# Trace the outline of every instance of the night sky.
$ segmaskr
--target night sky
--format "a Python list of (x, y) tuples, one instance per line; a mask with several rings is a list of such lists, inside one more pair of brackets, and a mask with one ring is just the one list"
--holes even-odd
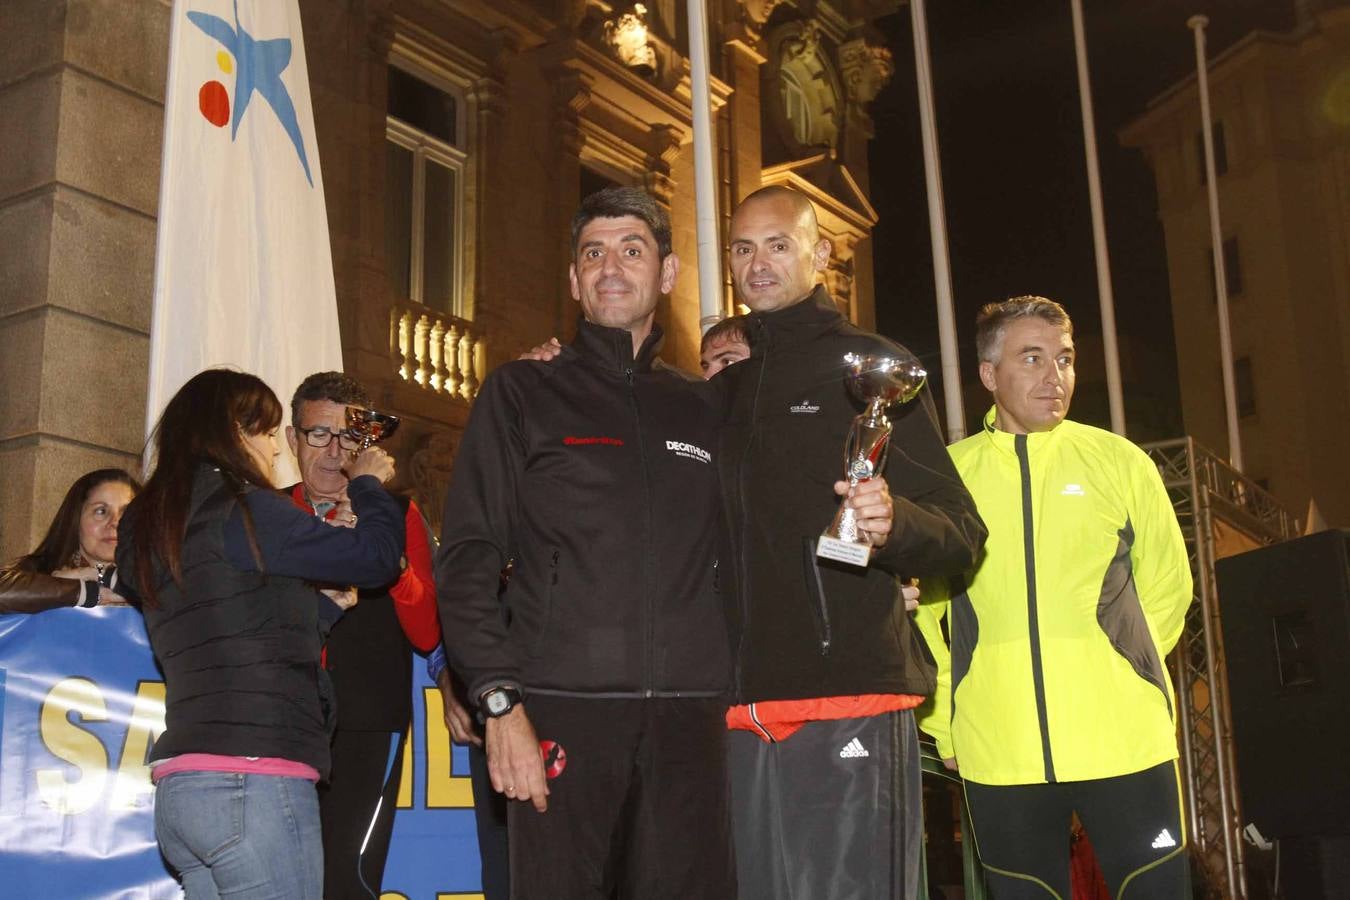
[[(987, 396), (974, 380), (973, 322), (980, 304), (1020, 294), (1040, 294), (1062, 302), (1074, 318), (1076, 334), (1100, 355), (1100, 321), (1069, 0), (931, 0), (926, 5), (961, 365), (968, 412), (988, 408)], [(1144, 110), (1149, 99), (1194, 71), (1193, 37), (1185, 21), (1197, 11), (1209, 16), (1208, 51), (1210, 59), (1255, 28), (1286, 31), (1294, 25), (1294, 0), (1083, 0), (1116, 316), (1124, 355), (1133, 347), (1140, 381), (1124, 385), (1130, 434), (1136, 441), (1178, 436), (1182, 433), (1164, 243), (1153, 180), (1140, 150), (1122, 148), (1115, 133)], [(909, 8), (878, 22), (894, 54), (895, 75), (870, 108), (878, 132), (870, 148), (871, 194), (881, 219), (875, 230), (878, 329), (920, 355), (931, 373), (935, 400), (942, 407), (938, 334)], [(1072, 418), (1110, 427), (1100, 359), (1082, 358)]]

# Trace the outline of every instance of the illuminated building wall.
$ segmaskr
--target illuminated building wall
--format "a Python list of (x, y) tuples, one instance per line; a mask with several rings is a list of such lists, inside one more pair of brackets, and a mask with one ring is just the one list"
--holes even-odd
[[(377, 403), (405, 417), (393, 446), (405, 485), (437, 519), (454, 451), (477, 386), (488, 370), (551, 335), (569, 337), (578, 308), (567, 292), (568, 222), (583, 192), (611, 183), (642, 185), (670, 208), (682, 270), (677, 289), (657, 313), (668, 332), (664, 356), (697, 372), (698, 316), (693, 176), (685, 8), (674, 0), (624, 4), (587, 0), (300, 0), (329, 220), (345, 367), (368, 384)], [(12, 0), (0, 32), (0, 464), (0, 560), (34, 547), (65, 489), (78, 474), (101, 465), (137, 466), (142, 442), (170, 4), (157, 0)], [(737, 200), (766, 183), (790, 184), (810, 194), (836, 247), (826, 280), (840, 308), (865, 326), (873, 322), (871, 230), (876, 218), (867, 198), (868, 105), (893, 72), (868, 23), (900, 4), (783, 3), (778, 0), (712, 0), (709, 10), (721, 226)]]
[[(1284, 35), (1257, 31), (1211, 59), (1209, 80), (1216, 133), (1217, 180), (1234, 349), (1240, 431), (1247, 475), (1262, 483), (1301, 517), (1313, 497), (1331, 525), (1350, 525), (1350, 482), (1344, 470), (1350, 439), (1350, 9), (1344, 7), (1307, 14), (1298, 28)], [(1199, 101), (1193, 76), (1169, 88), (1120, 133), (1123, 144), (1143, 149), (1154, 174), (1166, 243), (1185, 430), (1222, 455), (1227, 447), (1208, 211), (1200, 137)]]

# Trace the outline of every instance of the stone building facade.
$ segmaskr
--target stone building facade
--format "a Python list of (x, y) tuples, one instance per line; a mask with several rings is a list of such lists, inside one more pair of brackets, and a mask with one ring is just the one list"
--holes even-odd
[[(696, 371), (698, 323), (692, 144), (685, 8), (674, 0), (628, 3), (605, 0), (300, 0), (329, 222), (345, 368), (368, 384), (378, 404), (405, 418), (393, 445), (402, 477), (435, 519), (475, 390), (488, 370), (551, 334), (569, 336), (578, 310), (567, 292), (568, 222), (581, 196), (608, 183), (640, 185), (671, 211), (684, 274), (658, 314), (667, 332), (666, 359)], [(35, 545), (65, 489), (79, 473), (103, 465), (136, 466), (142, 449), (164, 100), (171, 6), (166, 0), (10, 0), (0, 8), (0, 468), (0, 558), (9, 559)], [(871, 230), (877, 218), (867, 198), (868, 106), (893, 69), (870, 23), (898, 7), (898, 0), (709, 0), (720, 218), (724, 232), (733, 202), (766, 183), (789, 184), (809, 193), (836, 248), (826, 280), (841, 308), (862, 325), (874, 324)]]
[[(1217, 180), (1236, 379), (1239, 426), (1246, 472), (1300, 516), (1313, 498), (1331, 525), (1350, 525), (1350, 485), (1343, 464), (1350, 441), (1350, 67), (1350, 7), (1313, 10), (1310, 4), (1298, 27), (1290, 33), (1255, 32), (1210, 60), (1211, 111), (1214, 119)], [(1120, 133), (1123, 144), (1142, 149), (1154, 173), (1167, 254), (1185, 431), (1220, 453), (1228, 451), (1211, 244), (1197, 88), (1193, 76), (1169, 88)]]

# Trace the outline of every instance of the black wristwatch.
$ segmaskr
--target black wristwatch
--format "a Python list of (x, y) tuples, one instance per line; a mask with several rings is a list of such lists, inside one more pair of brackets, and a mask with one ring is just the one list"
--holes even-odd
[(483, 714), (490, 718), (498, 718), (507, 714), (517, 705), (523, 701), (523, 695), (519, 689), (504, 686), (491, 689), (483, 694), (480, 698), (480, 707)]

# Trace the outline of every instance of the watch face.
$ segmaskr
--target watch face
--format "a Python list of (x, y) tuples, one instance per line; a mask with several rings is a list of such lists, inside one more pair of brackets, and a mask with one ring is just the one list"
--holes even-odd
[(499, 689), (488, 693), (485, 698), (487, 711), (490, 715), (496, 716), (504, 713), (511, 707), (511, 702), (508, 694), (503, 690)]

